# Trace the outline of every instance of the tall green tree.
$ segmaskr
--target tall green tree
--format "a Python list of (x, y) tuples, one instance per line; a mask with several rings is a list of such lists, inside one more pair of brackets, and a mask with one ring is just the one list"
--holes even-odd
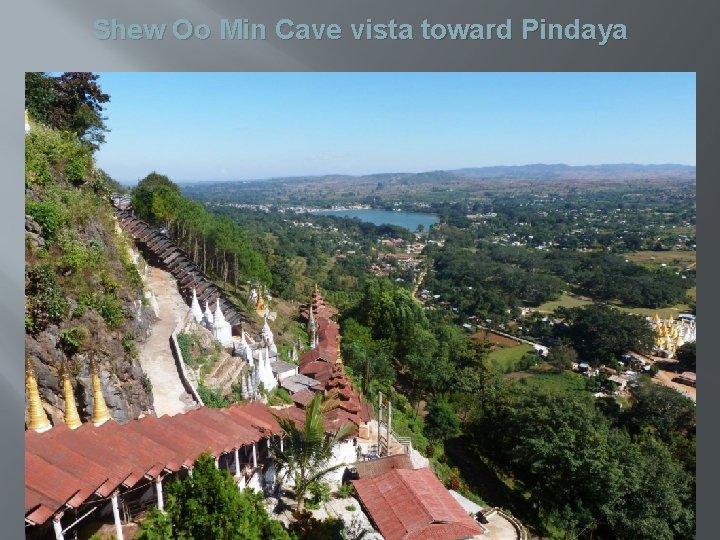
[(577, 352), (568, 344), (562, 341), (559, 343), (549, 348), (547, 359), (548, 363), (552, 365), (557, 371), (562, 372), (571, 368), (572, 364), (577, 362), (578, 357)]
[(45, 73), (39, 72), (25, 72), (25, 106), (31, 118), (43, 124), (49, 124), (49, 119), (51, 111), (56, 99), (56, 95), (53, 86), (53, 79)]
[(99, 75), (87, 72), (66, 72), (53, 79), (53, 88), (55, 95), (55, 100), (49, 114), (49, 119), (51, 126), (59, 130), (73, 132), (84, 142), (95, 150), (105, 141), (105, 134), (108, 130), (103, 116), (104, 104), (110, 101), (110, 96), (103, 92), (98, 82)]
[(654, 341), (654, 334), (649, 324), (644, 317), (620, 311), (603, 304), (593, 304), (587, 306), (562, 310), (558, 312), (566, 318), (567, 327), (560, 327), (558, 332), (561, 337), (567, 337), (581, 359), (595, 365), (617, 358), (631, 350), (646, 352), (650, 350)]
[(321, 480), (329, 473), (344, 465), (342, 464), (330, 465), (332, 452), (335, 445), (350, 434), (353, 428), (352, 424), (346, 424), (335, 432), (326, 436), (323, 424), (324, 413), (323, 406), (323, 397), (320, 393), (316, 395), (306, 408), (304, 424), (299, 426), (291, 419), (276, 415), (276, 419), (283, 431), (283, 450), (280, 449), (279, 443), (274, 446), (274, 452), (278, 474), (289, 478), (293, 481), (295, 494), (298, 504), (298, 510), (303, 511), (307, 492), (311, 484)]
[(683, 344), (677, 351), (677, 360), (683, 368), (693, 371), (696, 369), (696, 342), (692, 341)]
[(643, 380), (631, 390), (632, 406), (624, 415), (624, 419), (632, 433), (639, 433), (644, 430), (650, 429), (660, 438), (669, 443), (674, 432), (687, 432), (694, 429), (696, 411), (694, 402), (674, 389), (656, 384), (649, 380)]
[(428, 404), (424, 430), (426, 435), (431, 439), (435, 441), (444, 441), (451, 438), (459, 436), (462, 432), (460, 421), (457, 416), (451, 404), (444, 400), (432, 399)]
[(165, 188), (180, 194), (179, 187), (166, 176), (153, 171), (144, 178), (140, 180), (132, 192), (132, 200), (133, 208), (138, 216), (145, 220), (154, 223), (158, 222), (153, 210), (153, 201), (156, 190), (158, 192)]

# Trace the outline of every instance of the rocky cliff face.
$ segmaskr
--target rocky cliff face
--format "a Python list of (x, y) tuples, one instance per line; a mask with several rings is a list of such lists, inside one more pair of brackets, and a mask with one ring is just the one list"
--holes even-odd
[[(103, 394), (113, 419), (122, 423), (153, 411), (151, 387), (138, 361), (138, 348), (149, 333), (154, 314), (144, 297), (143, 283), (130, 251), (130, 242), (117, 225), (110, 202), (106, 175), (95, 170), (88, 150), (72, 139), (62, 138), (52, 130), (42, 129), (26, 137), (26, 264), (25, 341), (26, 355), (34, 366), (42, 400), (54, 423), (62, 423), (64, 404), (60, 366), (66, 361), (72, 379), (81, 420), (88, 421), (92, 414), (92, 390), (89, 371), (91, 356), (98, 362)], [(68, 164), (77, 155), (85, 156), (81, 178), (76, 166), (72, 175), (68, 174)]]
[[(105, 329), (102, 318), (97, 313), (87, 312), (78, 322), (86, 328), (97, 329), (90, 345), (98, 351), (94, 356), (98, 363), (103, 394), (113, 419), (122, 423), (152, 412), (152, 396), (149, 383), (137, 359), (127, 352), (116, 334)], [(56, 325), (50, 325), (37, 335), (25, 334), (25, 350), (34, 367), (42, 400), (54, 424), (62, 423), (65, 404), (62, 389), (61, 367), (64, 355), (60, 341), (60, 328)], [(92, 418), (92, 388), (90, 376), (90, 352), (77, 352), (66, 361), (73, 383), (78, 410), (84, 423)], [(127, 308), (134, 309), (139, 316), (130, 320), (135, 335), (147, 336), (153, 313), (138, 300)]]

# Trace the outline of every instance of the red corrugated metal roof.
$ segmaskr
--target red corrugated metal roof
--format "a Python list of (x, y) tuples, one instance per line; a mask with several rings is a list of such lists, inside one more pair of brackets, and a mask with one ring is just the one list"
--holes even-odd
[(386, 540), (418, 540), (422, 539), (443, 540), (459, 540), (484, 533), (482, 527), (466, 514), (464, 510), (439, 481), (429, 468), (415, 469), (394, 469), (386, 473), (353, 481), (360, 499), (375, 524)]
[(200, 453), (206, 450), (217, 456), (281, 431), (269, 408), (261, 403), (255, 402), (222, 409), (202, 408), (189, 413), (159, 418), (151, 416), (121, 424), (111, 421), (97, 428), (88, 422), (74, 431), (61, 424), (42, 434), (26, 430), (25, 439), (25, 516), (34, 523), (41, 524), (67, 505), (77, 506), (96, 493), (105, 497), (121, 486), (132, 486), (145, 477), (155, 478), (165, 469), (177, 471), (184, 465), (191, 465)]
[(293, 394), (292, 397), (293, 402), (303, 407), (310, 403), (313, 399), (316, 393), (307, 389), (305, 389), (300, 391)]

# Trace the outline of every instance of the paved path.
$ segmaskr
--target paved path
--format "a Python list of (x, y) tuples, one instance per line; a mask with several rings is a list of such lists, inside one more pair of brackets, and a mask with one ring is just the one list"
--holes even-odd
[(186, 404), (191, 402), (179, 378), (169, 343), (170, 336), (177, 324), (189, 309), (179, 293), (174, 278), (168, 273), (150, 265), (146, 284), (156, 297), (158, 310), (158, 320), (152, 325), (150, 337), (140, 347), (140, 363), (152, 383), (154, 406), (157, 416), (178, 414), (186, 411)]
[(489, 537), (495, 540), (518, 540), (518, 534), (515, 528), (510, 521), (496, 512), (487, 517), (489, 523), (482, 525), (488, 532)]

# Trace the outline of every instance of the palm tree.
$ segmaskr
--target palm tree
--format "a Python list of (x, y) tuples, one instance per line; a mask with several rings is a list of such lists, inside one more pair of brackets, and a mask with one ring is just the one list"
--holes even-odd
[(284, 433), (283, 450), (276, 443), (274, 452), (277, 470), (279, 475), (284, 471), (284, 477), (289, 476), (294, 482), (296, 498), (298, 502), (298, 508), (301, 512), (304, 508), (305, 496), (309, 487), (312, 483), (320, 480), (329, 473), (344, 465), (343, 464), (329, 465), (331, 459), (334, 446), (352, 432), (353, 426), (349, 424), (344, 425), (333, 434), (326, 436), (323, 424), (323, 398), (322, 394), (317, 394), (306, 408), (304, 425), (298, 426), (291, 418), (274, 415)]

